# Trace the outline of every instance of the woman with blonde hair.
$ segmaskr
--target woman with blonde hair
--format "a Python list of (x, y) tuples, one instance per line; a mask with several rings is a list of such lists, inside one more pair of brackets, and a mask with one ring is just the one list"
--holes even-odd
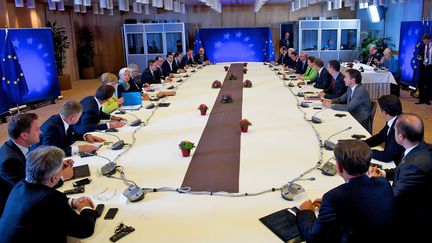
[[(123, 97), (119, 99), (114, 94), (108, 101), (103, 104), (102, 105), (102, 111), (108, 114), (110, 114), (114, 111), (118, 109), (118, 107), (122, 105), (124, 101)], [(101, 78), (102, 84), (109, 85), (115, 88), (117, 85), (118, 81), (117, 77), (113, 74), (108, 72), (101, 74)]]

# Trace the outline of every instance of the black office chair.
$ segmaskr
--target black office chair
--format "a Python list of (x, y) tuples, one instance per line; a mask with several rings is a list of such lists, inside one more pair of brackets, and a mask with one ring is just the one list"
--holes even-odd
[(367, 129), (370, 134), (372, 134), (373, 130), (373, 122), (377, 107), (378, 103), (375, 101), (371, 101), (371, 106), (369, 114), (369, 120), (368, 129)]

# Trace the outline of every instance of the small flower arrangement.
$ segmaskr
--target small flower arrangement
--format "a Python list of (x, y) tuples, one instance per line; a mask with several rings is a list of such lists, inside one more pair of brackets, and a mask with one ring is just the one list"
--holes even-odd
[(227, 72), (229, 69), (229, 67), (228, 66), (224, 66), (225, 71)]
[(245, 67), (247, 67), (248, 63), (246, 62), (244, 62), (243, 65)]
[(242, 119), (241, 121), (240, 119), (239, 125), (242, 126), (250, 126), (253, 124), (249, 122), (248, 119)]
[(246, 119), (242, 119), (242, 121), (241, 119), (239, 123), (241, 131), (241, 132), (246, 133), (248, 132), (248, 127), (252, 125), (252, 123), (251, 123)]
[(224, 103), (229, 103), (233, 102), (233, 101), (231, 93), (226, 93), (222, 95), (222, 97), (221, 102)]
[(221, 88), (222, 83), (220, 81), (216, 80), (212, 83), (212, 88)]
[(233, 73), (231, 73), (229, 77), (229, 80), (236, 80), (237, 78), (237, 76)]
[(200, 110), (208, 110), (208, 108), (205, 104), (201, 104), (198, 108)]
[(184, 149), (189, 150), (195, 148), (195, 147), (194, 143), (191, 142), (187, 140), (184, 140), (180, 142), (179, 147), (179, 148), (183, 150)]
[(243, 87), (247, 88), (251, 88), (252, 86), (252, 82), (249, 80), (245, 80), (243, 83)]
[(205, 104), (201, 104), (198, 108), (199, 109), (202, 116), (205, 116), (208, 109), (208, 108)]
[(246, 74), (248, 70), (245, 66), (243, 69), (243, 73)]
[(181, 149), (183, 157), (189, 157), (190, 155), (190, 150), (194, 148), (195, 147), (194, 143), (191, 142), (186, 140), (184, 140), (180, 142), (179, 147)]

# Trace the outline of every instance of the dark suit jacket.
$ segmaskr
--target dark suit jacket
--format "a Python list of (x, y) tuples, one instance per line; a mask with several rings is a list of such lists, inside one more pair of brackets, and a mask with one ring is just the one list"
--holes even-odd
[(279, 59), (277, 61), (278, 65), (284, 64), (286, 63), (288, 58), (289, 58), (288, 53), (287, 51), (285, 54), (285, 55), (280, 54)]
[(202, 57), (198, 54), (200, 53), (198, 53), (194, 55), (194, 62), (199, 64), (203, 64), (205, 62), (209, 60), (206, 54), (204, 53)]
[(332, 81), (332, 77), (329, 73), (327, 69), (324, 67), (321, 71), (321, 73), (318, 73), (318, 76), (314, 85), (315, 88), (326, 90), (330, 87)]
[(297, 61), (296, 69), (295, 73), (298, 74), (303, 74), (305, 73), (308, 66), (307, 61), (304, 62), (304, 63), (299, 59), (298, 63)]
[(41, 184), (34, 184), (22, 181), (13, 188), (7, 202), (4, 213), (0, 221), (0, 243), (5, 242), (66, 242), (66, 236), (71, 236), (79, 238), (85, 238), (93, 235), (97, 214), (94, 210), (88, 209), (83, 209), (79, 215), (69, 207), (67, 197), (62, 193), (56, 190)]
[(26, 160), (25, 156), (22, 152), (12, 141), (13, 140), (9, 140), (0, 147), (0, 217), (3, 210), (8, 196), (14, 185), (21, 180), (25, 178), (25, 164)]
[(288, 40), (284, 38), (280, 40), (279, 47), (280, 48), (283, 46), (287, 47), (287, 49), (289, 48), (293, 48), (293, 42)]
[(163, 76), (168, 76), (172, 73), (176, 73), (177, 71), (178, 70), (173, 70), (176, 68), (174, 62), (172, 64), (172, 69), (170, 66), (167, 60), (165, 60), (162, 65), (161, 68), (162, 68)]
[(142, 92), (142, 88), (143, 88), (142, 82), (139, 81), (131, 77), (128, 82), (130, 87), (129, 88), (128, 92)]
[[(345, 76), (341, 73), (340, 72), (335, 81), (335, 86), (333, 89), (332, 80), (330, 83), (329, 87), (325, 90), (325, 94), (324, 98), (329, 99), (333, 99), (337, 98), (341, 96), (346, 92), (347, 88), (344, 81)], [(333, 81), (333, 76), (332, 79)]]
[(183, 64), (180, 60), (180, 62), (175, 59), (174, 62), (178, 71), (178, 69), (182, 69), (186, 66), (184, 65)]
[(181, 62), (183, 66), (190, 65), (194, 64), (194, 62), (193, 58), (189, 58), (186, 54), (184, 57), (183, 55)]
[(341, 96), (332, 100), (333, 106), (332, 104), (332, 109), (342, 111), (347, 111), (361, 124), (367, 129), (369, 122), (369, 115), (371, 108), (371, 102), (370, 98), (369, 93), (365, 87), (365, 86), (360, 83), (356, 87), (351, 97), (352, 92), (350, 88), (347, 88), (346, 93)]
[(425, 237), (430, 237), (430, 224), (432, 216), (432, 209), (430, 205), (430, 198), (432, 198), (432, 147), (423, 141), (419, 145), (412, 149), (401, 161), (395, 170), (386, 170), (387, 178), (393, 181), (393, 188), (399, 225), (401, 226), (399, 233), (405, 233), (401, 237), (405, 239), (410, 239), (409, 242), (424, 242)]
[[(376, 150), (372, 150), (374, 159), (384, 162), (389, 162), (394, 161), (396, 165), (398, 165), (403, 154), (405, 150), (402, 146), (397, 143), (395, 137), (395, 131), (394, 127), (396, 122), (393, 123), (389, 131), (387, 125), (378, 133), (373, 136), (369, 138), (365, 141), (370, 147), (374, 147), (379, 145), (385, 142), (385, 146), (383, 151)], [(388, 130), (388, 135), (387, 133)]]
[(142, 83), (153, 84), (161, 83), (161, 78), (159, 72), (153, 72), (153, 76), (149, 68), (146, 68), (143, 72), (141, 77)]
[(88, 96), (83, 99), (80, 102), (83, 108), (82, 114), (79, 120), (73, 127), (75, 131), (81, 134), (84, 134), (88, 132), (92, 132), (96, 130), (104, 130), (108, 128), (107, 124), (99, 124), (100, 120), (105, 119), (109, 119), (110, 115), (105, 113), (100, 110), (94, 96)]
[(380, 55), (377, 51), (375, 54), (369, 54), (365, 59), (363, 63), (369, 65), (370, 65), (374, 64), (373, 60), (376, 59), (379, 61), (381, 60), (381, 53)]
[(53, 115), (47, 120), (42, 124), (41, 129), (42, 133), (40, 137), (40, 142), (34, 146), (32, 146), (32, 150), (41, 145), (55, 146), (61, 149), (65, 152), (66, 156), (71, 156), (71, 144), (78, 140), (83, 140), (83, 134), (75, 132), (73, 126), (69, 126), (68, 133), (65, 132), (65, 128), (62, 120), (60, 115)]
[(389, 235), (391, 238), (393, 228), (394, 212), (394, 199), (390, 184), (385, 178), (369, 178), (365, 175), (351, 179), (351, 180), (335, 188), (324, 194), (318, 218), (316, 218), (314, 212), (309, 210), (302, 210), (297, 213), (298, 226), (301, 234), (307, 243), (322, 242), (328, 243), (345, 242), (389, 242)]
[(288, 52), (286, 55), (287, 56), (284, 62), (284, 64), (286, 67), (293, 68), (293, 69), (296, 68), (297, 64), (297, 62), (292, 59), (292, 58), (288, 56)]

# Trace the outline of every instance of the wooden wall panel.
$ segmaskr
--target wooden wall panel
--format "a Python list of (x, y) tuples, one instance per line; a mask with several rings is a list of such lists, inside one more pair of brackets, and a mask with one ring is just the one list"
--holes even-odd
[(222, 5), (222, 26), (220, 27), (254, 27), (256, 22), (255, 18), (255, 14), (253, 10), (253, 5)]

